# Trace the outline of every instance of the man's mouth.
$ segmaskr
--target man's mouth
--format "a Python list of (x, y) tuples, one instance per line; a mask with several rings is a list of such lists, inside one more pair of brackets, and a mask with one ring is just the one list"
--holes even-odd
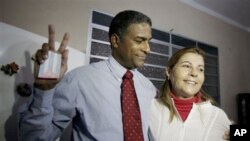
[(146, 59), (146, 56), (138, 56), (139, 59), (144, 60)]

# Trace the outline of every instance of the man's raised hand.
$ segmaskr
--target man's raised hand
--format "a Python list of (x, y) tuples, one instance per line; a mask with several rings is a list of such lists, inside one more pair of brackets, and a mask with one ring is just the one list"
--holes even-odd
[[(35, 84), (34, 82), (35, 87), (44, 90), (48, 90), (54, 88), (57, 83), (62, 79), (64, 75), (67, 70), (68, 51), (66, 48), (68, 44), (69, 38), (69, 33), (65, 33), (63, 37), (63, 39), (58, 49), (59, 50), (56, 50), (55, 45), (55, 29), (53, 25), (49, 25), (48, 28), (49, 34), (48, 43), (43, 43), (42, 48), (38, 50), (37, 51), (34, 57), (35, 62), (34, 66)], [(48, 57), (48, 52), (50, 51), (55, 52), (61, 54), (61, 65), (60, 74), (58, 79), (52, 79), (38, 78), (38, 74), (39, 66), (45, 62), (45, 61)]]

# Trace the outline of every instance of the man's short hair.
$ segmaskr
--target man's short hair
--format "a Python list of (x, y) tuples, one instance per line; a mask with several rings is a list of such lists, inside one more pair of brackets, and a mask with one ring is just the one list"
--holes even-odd
[(152, 22), (150, 18), (144, 14), (140, 12), (131, 10), (126, 10), (119, 13), (112, 19), (109, 30), (109, 37), (111, 40), (111, 36), (114, 34), (116, 34), (121, 38), (122, 38), (124, 34), (127, 30), (128, 27), (132, 24), (147, 23), (151, 26), (152, 26)]

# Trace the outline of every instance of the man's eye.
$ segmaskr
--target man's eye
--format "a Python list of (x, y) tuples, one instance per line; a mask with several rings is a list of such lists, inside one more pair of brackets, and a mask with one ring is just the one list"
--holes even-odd
[(200, 72), (204, 72), (204, 69), (202, 68), (199, 69)]
[(143, 42), (140, 40), (135, 40), (137, 44), (138, 43), (139, 44)]

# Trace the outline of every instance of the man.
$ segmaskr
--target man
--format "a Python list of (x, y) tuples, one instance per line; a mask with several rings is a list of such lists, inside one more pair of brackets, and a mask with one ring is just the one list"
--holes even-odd
[[(49, 27), (49, 39), (48, 43), (44, 43), (41, 49), (37, 51), (35, 59), (35, 72), (34, 95), (31, 103), (25, 111), (21, 112), (20, 125), (20, 139), (27, 141), (42, 140), (47, 141), (54, 140), (58, 137), (72, 120), (72, 140), (91, 141), (97, 140), (100, 141), (139, 141), (148, 140), (148, 127), (149, 109), (151, 101), (156, 93), (156, 89), (151, 82), (135, 69), (143, 66), (146, 56), (150, 52), (149, 42), (152, 37), (151, 32), (152, 23), (150, 18), (140, 12), (127, 10), (119, 13), (115, 16), (111, 23), (109, 32), (112, 54), (107, 60), (80, 67), (70, 72), (65, 77), (64, 74), (67, 69), (67, 62), (68, 52), (66, 48), (69, 38), (68, 32), (64, 35), (63, 40), (57, 52), (62, 54), (62, 60), (60, 78), (56, 80), (46, 79), (41, 79), (37, 78), (39, 64), (42, 64), (47, 58), (48, 51), (55, 51), (54, 42), (55, 29), (51, 24)], [(126, 101), (126, 98), (123, 98), (124, 93), (135, 93), (135, 100)], [(127, 117), (126, 113), (137, 117), (131, 119), (139, 122), (131, 124), (125, 120)], [(126, 85), (124, 79), (131, 79), (123, 77), (127, 72), (134, 77)], [(136, 92), (127, 91), (127, 86), (132, 83)], [(137, 106), (135, 113), (130, 107), (133, 103)], [(134, 129), (139, 127), (138, 131)]]

